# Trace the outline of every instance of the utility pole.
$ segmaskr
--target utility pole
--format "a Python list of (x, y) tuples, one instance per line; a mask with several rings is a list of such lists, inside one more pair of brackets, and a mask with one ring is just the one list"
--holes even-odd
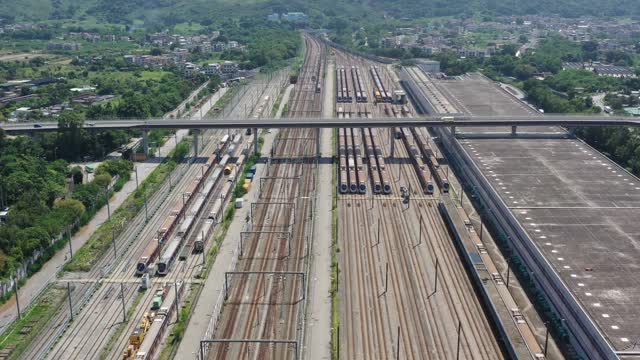
[(73, 321), (74, 317), (73, 315), (73, 311), (71, 295), (70, 282), (67, 282), (68, 298), (69, 302), (70, 312), (71, 321)]
[(21, 319), (21, 311), (19, 301), (18, 282), (17, 278), (14, 278), (15, 286), (16, 303), (17, 309), (18, 319)]
[(457, 334), (457, 347), (456, 356), (456, 360), (459, 360), (460, 350), (460, 346), (461, 338), (460, 333), (461, 335), (461, 322), (459, 319), (458, 323)]
[(548, 326), (549, 322), (545, 322), (545, 327), (546, 329), (545, 338), (544, 353), (545, 359), (547, 355), (548, 342), (549, 336), (549, 328)]
[(397, 344), (396, 351), (396, 360), (399, 360), (400, 352), (400, 326), (398, 326), (397, 329)]
[(179, 318), (179, 298), (178, 289), (178, 285), (177, 280), (174, 284), (175, 294), (175, 304), (176, 318), (176, 322), (178, 322)]
[(136, 187), (136, 191), (137, 190), (139, 186), (138, 177), (138, 173), (137, 166), (133, 169), (135, 169)]
[(436, 257), (435, 272), (435, 277), (434, 294), (437, 292), (438, 278), (439, 263), (439, 259), (437, 258)]
[(507, 288), (509, 287), (510, 273), (510, 268), (511, 258), (510, 256), (507, 260), (507, 267), (506, 284)]
[(421, 245), (422, 241), (422, 228), (423, 220), (423, 216), (421, 213), (420, 217), (419, 226), (419, 241), (417, 245), (415, 246)]
[(389, 265), (387, 261), (386, 265), (385, 278), (385, 286), (384, 293), (382, 294), (386, 294), (388, 289), (388, 283), (389, 269)]
[(108, 219), (110, 222), (111, 218), (110, 205), (109, 203), (108, 190), (105, 189), (105, 194), (106, 202), (108, 213)]
[(69, 226), (68, 230), (69, 240), (69, 246), (70, 256), (70, 260), (73, 257), (72, 242), (71, 230)]
[(122, 304), (123, 318), (123, 322), (126, 322), (126, 311), (125, 307), (124, 290), (124, 284), (122, 283), (120, 283), (121, 287), (121, 296)]

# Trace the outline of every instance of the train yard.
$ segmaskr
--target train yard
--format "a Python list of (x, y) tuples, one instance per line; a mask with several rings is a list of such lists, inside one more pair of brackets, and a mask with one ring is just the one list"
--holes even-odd
[[(150, 359), (155, 357), (164, 335), (174, 322), (180, 299), (187, 296), (192, 283), (197, 283), (204, 256), (212, 245), (208, 242), (219, 224), (245, 160), (251, 150), (254, 137), (238, 130), (232, 132), (219, 130), (201, 133), (201, 157), (190, 157), (171, 174), (171, 179), (156, 196), (148, 200), (148, 208), (133, 221), (140, 227), (114, 239), (114, 253), (105, 254), (98, 266), (87, 273), (69, 274), (59, 281), (67, 285), (70, 295), (69, 303), (74, 312), (72, 316), (63, 310), (52, 319), (50, 332), (37, 339), (26, 355), (30, 358), (63, 358), (67, 359), (112, 358)], [(257, 88), (246, 97), (255, 96), (262, 100), (249, 100), (252, 109), (260, 115), (274, 103), (270, 95), (275, 86), (265, 84), (264, 88)], [(234, 111), (239, 113), (248, 109), (235, 106)]]
[[(339, 357), (350, 359), (392, 358), (423, 359), (455, 358), (457, 353), (462, 358), (502, 358), (502, 352), (461, 262), (437, 206), (439, 194), (448, 192), (447, 169), (439, 164), (434, 150), (429, 147), (427, 129), (375, 129), (347, 128), (337, 130), (338, 178), (338, 236), (340, 268), (339, 289), (341, 326), (339, 332)], [(341, 52), (335, 51), (337, 68), (352, 69), (351, 74), (368, 73), (366, 80), (358, 76), (353, 87), (341, 85), (341, 74), (337, 73), (337, 114), (339, 118), (380, 116), (411, 117), (414, 110), (397, 96), (398, 84), (393, 84), (386, 68)], [(358, 89), (355, 96), (372, 101), (349, 102), (350, 89)], [(347, 76), (347, 85), (355, 78)], [(367, 95), (357, 94), (362, 88)]]
[[(199, 305), (210, 312), (207, 324), (199, 325), (200, 347), (188, 355), (165, 352), (161, 358), (236, 359), (318, 359), (321, 355), (309, 353), (307, 334), (314, 319), (307, 305), (314, 264), (318, 211), (334, 212), (335, 247), (320, 250), (333, 253), (334, 276), (333, 295), (334, 314), (313, 314), (332, 317), (332, 344), (324, 344), (337, 359), (444, 359), (563, 358), (552, 339), (552, 354), (547, 356), (548, 328), (520, 281), (522, 263), (527, 265), (549, 301), (563, 316), (560, 330), (568, 331), (571, 344), (561, 349), (566, 354), (635, 355), (636, 312), (625, 312), (625, 306), (636, 306), (635, 280), (614, 275), (621, 269), (627, 270), (636, 251), (628, 237), (639, 229), (632, 220), (637, 216), (640, 181), (558, 127), (532, 127), (519, 134), (515, 128), (471, 127), (457, 133), (448, 128), (402, 127), (364, 128), (348, 126), (334, 129), (331, 148), (326, 136), (321, 156), (320, 129), (284, 128), (269, 136), (257, 167), (244, 169), (259, 140), (257, 129), (192, 131), (202, 146), (179, 165), (163, 188), (147, 201), (147, 209), (129, 222), (127, 231), (113, 239), (113, 252), (104, 255), (89, 272), (67, 274), (58, 281), (68, 288), (70, 311), (59, 311), (23, 357), (37, 359), (157, 359), (172, 334), (188, 295), (216, 297), (192, 290), (207, 281), (206, 255), (219, 252), (218, 236), (229, 205), (244, 209), (230, 218), (238, 244), (231, 240), (227, 262), (217, 263), (220, 287), (215, 290), (219, 300)], [(418, 114), (465, 115), (537, 114), (535, 110), (477, 73), (456, 77), (435, 77), (416, 67), (386, 65), (334, 48), (315, 36), (303, 34), (306, 50), (301, 68), (291, 79), (288, 118), (316, 118), (328, 112), (347, 123), (354, 118), (411, 118)], [(247, 106), (234, 105), (230, 116), (266, 118), (285, 84), (286, 75), (238, 95)], [(331, 193), (318, 187), (321, 163), (325, 172), (333, 171), (335, 208), (330, 211), (317, 204), (320, 197)], [(244, 187), (248, 195), (236, 198), (239, 180), (248, 172)], [(608, 188), (606, 195), (589, 193), (592, 187)], [(602, 248), (598, 237), (607, 237), (611, 248)], [(510, 239), (508, 257), (503, 254), (504, 239)], [(607, 183), (592, 174), (614, 179)], [(323, 150), (333, 148), (333, 159)]]
[[(312, 212), (317, 166), (315, 155), (315, 131), (308, 129), (287, 129), (278, 133), (274, 142), (265, 176), (261, 180), (259, 191), (251, 204), (250, 218), (242, 235), (235, 269), (225, 274), (225, 296), (224, 305), (215, 325), (213, 333), (202, 352), (205, 357), (219, 359), (297, 359), (304, 334), (304, 319), (309, 243), (313, 241)], [(317, 69), (324, 69), (324, 49), (319, 42), (311, 38), (305, 38), (308, 49), (304, 64), (292, 96), (290, 116), (310, 116), (321, 111), (322, 86), (324, 74)]]

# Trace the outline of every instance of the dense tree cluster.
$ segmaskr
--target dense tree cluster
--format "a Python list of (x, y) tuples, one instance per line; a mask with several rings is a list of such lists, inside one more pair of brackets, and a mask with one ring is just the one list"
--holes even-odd
[(108, 161), (97, 168), (95, 180), (87, 184), (79, 184), (70, 192), (69, 179), (71, 173), (65, 160), (46, 162), (44, 149), (35, 141), (27, 137), (8, 138), (0, 131), (0, 197), (2, 205), (10, 208), (5, 224), (0, 225), (0, 277), (7, 278), (28, 258), (38, 251), (44, 252), (43, 260), (35, 264), (34, 270), (45, 260), (53, 254), (52, 240), (78, 222), (82, 223), (88, 221), (99, 207), (104, 204), (108, 193), (106, 188), (111, 182), (112, 177), (119, 176), (124, 182), (128, 179), (133, 165), (127, 161)]
[(229, 20), (222, 25), (222, 34), (225, 38), (236, 40), (247, 45), (247, 51), (243, 51), (236, 49), (225, 50), (220, 57), (227, 60), (239, 60), (243, 69), (250, 69), (258, 67), (264, 67), (264, 71), (268, 71), (285, 64), (285, 61), (295, 57), (298, 53), (301, 43), (300, 36), (291, 26), (284, 24), (271, 23), (258, 20), (254, 18), (243, 17), (238, 21)]

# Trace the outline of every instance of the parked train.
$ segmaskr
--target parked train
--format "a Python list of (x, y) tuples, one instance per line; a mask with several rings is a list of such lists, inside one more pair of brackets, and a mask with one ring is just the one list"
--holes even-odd
[(354, 90), (356, 94), (356, 102), (362, 103), (366, 103), (368, 100), (368, 98), (364, 84), (364, 80), (358, 67), (353, 66), (351, 69), (351, 73), (354, 87)]
[(429, 170), (427, 168), (424, 163), (421, 152), (419, 150), (413, 135), (409, 129), (405, 128), (401, 128), (402, 138), (404, 144), (410, 157), (420, 183), (423, 188), (423, 192), (427, 194), (433, 194), (434, 189)]
[(370, 66), (370, 72), (374, 82), (374, 96), (376, 102), (384, 102), (391, 103), (393, 99), (392, 98), (392, 93), (385, 88), (381, 78), (380, 73), (377, 66)]
[[(164, 247), (166, 251), (168, 240), (176, 228), (180, 223), (181, 218), (185, 215), (185, 209), (189, 208), (196, 197), (194, 194), (204, 185), (203, 192), (207, 194), (211, 192), (216, 180), (220, 177), (222, 167), (229, 161), (230, 156), (226, 155), (222, 157), (219, 163), (215, 165), (217, 155), (211, 155), (203, 166), (203, 170), (202, 175), (198, 177), (190, 183), (188, 188), (181, 199), (176, 200), (171, 213), (167, 216), (158, 230), (157, 235), (150, 241), (136, 265), (135, 275), (140, 276), (149, 271), (149, 267), (159, 256)], [(221, 140), (220, 147), (222, 150), (229, 145), (231, 139), (229, 135), (225, 135)], [(202, 181), (208, 178), (213, 169), (212, 181)]]
[(431, 148), (429, 147), (427, 139), (425, 138), (413, 128), (411, 130), (413, 134), (419, 149), (422, 155), (426, 160), (430, 168), (439, 187), (443, 193), (448, 193), (450, 187), (448, 179), (447, 174), (440, 165), (438, 161), (436, 156)]

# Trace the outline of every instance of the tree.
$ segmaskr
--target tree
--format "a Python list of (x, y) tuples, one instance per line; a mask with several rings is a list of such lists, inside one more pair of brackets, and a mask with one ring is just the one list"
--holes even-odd
[(100, 174), (95, 176), (93, 181), (99, 188), (104, 189), (105, 189), (111, 184), (112, 178), (108, 173), (103, 173), (105, 174)]
[(85, 209), (84, 205), (79, 201), (72, 198), (58, 200), (54, 205), (53, 209), (57, 211), (61, 215), (65, 218), (65, 222), (70, 223), (76, 220), (84, 213)]
[(71, 170), (71, 178), (73, 179), (73, 183), (77, 185), (78, 184), (82, 184), (84, 176), (82, 168), (79, 166), (74, 166)]

